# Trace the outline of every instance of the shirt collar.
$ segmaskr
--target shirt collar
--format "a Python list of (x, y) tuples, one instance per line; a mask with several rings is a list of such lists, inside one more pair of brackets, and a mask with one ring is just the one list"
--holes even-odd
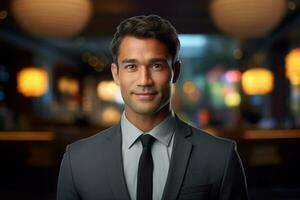
[(175, 116), (173, 112), (168, 116), (161, 122), (151, 130), (149, 132), (145, 132), (145, 133), (133, 125), (126, 117), (125, 112), (123, 112), (121, 119), (121, 128), (122, 132), (123, 144), (127, 148), (129, 149), (136, 141), (141, 134), (149, 134), (155, 138), (160, 142), (166, 146), (168, 146), (174, 133), (175, 127), (176, 125)]

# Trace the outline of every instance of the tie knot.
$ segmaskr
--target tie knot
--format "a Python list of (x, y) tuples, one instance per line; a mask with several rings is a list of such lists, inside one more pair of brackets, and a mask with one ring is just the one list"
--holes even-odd
[(140, 136), (140, 139), (142, 143), (144, 149), (147, 148), (151, 148), (152, 145), (155, 140), (155, 138), (148, 134), (143, 134), (145, 135)]

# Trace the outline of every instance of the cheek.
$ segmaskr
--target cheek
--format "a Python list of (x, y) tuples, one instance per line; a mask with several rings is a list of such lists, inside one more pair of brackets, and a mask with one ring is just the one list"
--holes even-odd
[(160, 76), (157, 76), (157, 78), (155, 82), (158, 83), (163, 90), (166, 90), (170, 88), (172, 83), (172, 74), (168, 74), (168, 75), (158, 77)]
[(168, 79), (161, 79), (158, 86), (160, 91), (162, 92), (164, 97), (168, 98), (169, 97), (171, 93), (172, 83), (171, 79), (167, 78)]
[(120, 85), (119, 85), (122, 92), (128, 93), (133, 84), (132, 85), (132, 81), (128, 78), (124, 78), (120, 79)]

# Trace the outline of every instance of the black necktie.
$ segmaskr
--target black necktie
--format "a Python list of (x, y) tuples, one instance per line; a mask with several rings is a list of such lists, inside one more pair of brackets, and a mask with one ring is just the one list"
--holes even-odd
[(151, 151), (151, 147), (153, 143), (155, 140), (155, 138), (148, 134), (146, 134), (139, 137), (142, 143), (143, 147), (143, 149), (139, 162), (137, 182), (137, 200), (152, 200), (153, 186), (153, 161)]

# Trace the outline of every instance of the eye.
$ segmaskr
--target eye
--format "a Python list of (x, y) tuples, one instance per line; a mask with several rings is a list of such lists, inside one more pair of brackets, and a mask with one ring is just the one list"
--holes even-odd
[(152, 67), (153, 69), (159, 71), (157, 70), (162, 70), (163, 66), (163, 65), (159, 63), (156, 63), (152, 64)]
[(136, 70), (137, 68), (137, 66), (133, 64), (129, 64), (125, 66), (125, 68), (126, 70), (131, 72)]

